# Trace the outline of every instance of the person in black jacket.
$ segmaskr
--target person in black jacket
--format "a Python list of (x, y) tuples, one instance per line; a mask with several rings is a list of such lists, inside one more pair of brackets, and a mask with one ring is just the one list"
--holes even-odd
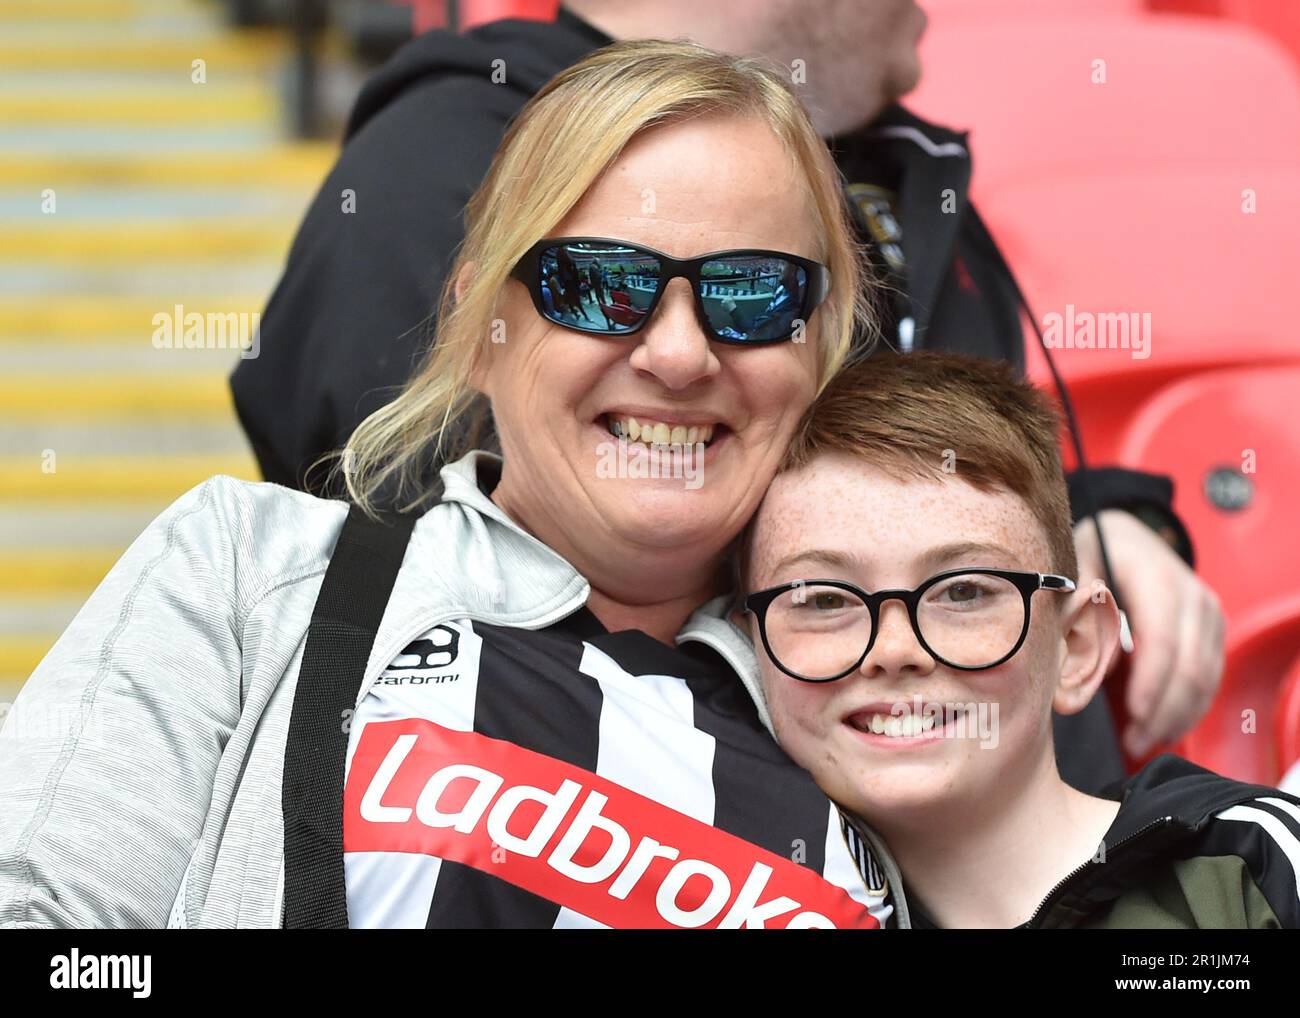
[[(777, 0), (759, 5), (733, 0), (661, 0), (649, 8), (626, 0), (571, 0), (553, 23), (511, 20), (488, 24), (463, 35), (431, 31), (411, 41), (366, 83), (349, 117), (341, 155), (309, 209), (261, 322), (261, 355), (240, 362), (230, 379), (238, 415), (267, 480), (325, 495), (325, 471), (309, 469), (325, 453), (341, 446), (360, 421), (395, 397), (435, 333), (431, 314), (462, 231), (461, 211), (480, 181), (510, 118), (557, 72), (615, 38), (685, 38), (729, 53), (759, 53), (789, 68), (820, 132), (832, 147), (878, 271), (890, 284), (883, 338), (896, 350), (949, 349), (1025, 364), (1017, 294), (1013, 277), (966, 196), (971, 164), (965, 136), (921, 121), (895, 103), (920, 80), (916, 49), (925, 17), (911, 0)], [(1138, 643), (1129, 680), (1126, 749), (1135, 756), (1188, 730), (1208, 708), (1223, 668), (1223, 621), (1216, 598), (1192, 572), (1192, 551), (1185, 529), (1171, 510), (1172, 482), (1166, 477), (1113, 468), (1073, 474), (1069, 479), (1082, 576), (1103, 576), (1096, 531), (1083, 517), (1099, 509), (1121, 602), (1130, 607)], [(1091, 791), (1124, 775), (1123, 762), (1105, 699), (1099, 696), (1083, 714), (1057, 721), (1062, 775), (1078, 788)]]

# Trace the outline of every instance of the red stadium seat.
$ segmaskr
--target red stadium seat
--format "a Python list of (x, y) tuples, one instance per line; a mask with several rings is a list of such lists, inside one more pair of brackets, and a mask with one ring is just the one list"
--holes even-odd
[(1295, 671), (1295, 662), (1300, 653), (1300, 595), (1293, 593), (1241, 619), (1229, 621), (1227, 661), (1221, 689), (1208, 715), (1176, 746), (1176, 751), (1194, 762), (1238, 780), (1275, 784), (1280, 778), (1273, 713)]
[[(976, 199), (991, 185), (1038, 180), (1053, 173), (1179, 166), (1300, 164), (1300, 85), (1293, 62), (1275, 41), (1248, 27), (1219, 20), (1172, 16), (1015, 19), (935, 19), (922, 41), (923, 81), (906, 103), (923, 117), (971, 132)], [(1105, 61), (1105, 84), (1093, 83), (1094, 61)]]
[(1149, 0), (1152, 10), (1217, 16), (1248, 24), (1267, 33), (1288, 49), (1296, 59), (1300, 61), (1300, 5), (1291, 0)]
[(549, 22), (555, 20), (561, 0), (459, 0), (459, 30), (465, 31), (493, 21), (505, 19), (517, 19)]
[(937, 21), (945, 24), (951, 20), (965, 17), (985, 19), (1010, 18), (1029, 20), (1041, 20), (1057, 16), (1104, 15), (1128, 14), (1139, 15), (1146, 9), (1143, 0), (1051, 0), (1050, 4), (1039, 0), (925, 0), (922, 5), (932, 24)]
[(1198, 572), (1220, 596), (1230, 621), (1242, 618), (1288, 592), (1300, 592), (1300, 541), (1297, 537), (1297, 520), (1300, 516), (1300, 430), (1294, 418), (1300, 396), (1300, 365), (1256, 367), (1197, 374), (1170, 386), (1148, 401), (1130, 424), (1118, 458), (1122, 464), (1171, 474), (1175, 484), (1174, 507), (1187, 526), (1196, 549)]
[(1187, 526), (1196, 549), (1198, 574), (1218, 593), (1227, 617), (1227, 661), (1220, 695), (1206, 718), (1181, 742), (1178, 752), (1203, 765), (1244, 780), (1274, 782), (1279, 778), (1272, 720), (1286, 673), (1300, 652), (1300, 544), (1294, 533), (1300, 498), (1300, 430), (1288, 420), (1300, 393), (1300, 363), (1287, 366), (1257, 367), (1198, 373), (1167, 387), (1139, 408), (1120, 447), (1120, 462), (1172, 475), (1175, 485), (1175, 509)]
[(447, 7), (444, 0), (392, 0), (393, 6), (405, 6), (411, 8), (411, 16), (410, 29), (416, 36), (425, 32), (447, 27)]
[(1300, 656), (1298, 656), (1283, 680), (1276, 704), (1274, 725), (1279, 775), (1285, 775), (1300, 759)]
[(604, 303), (600, 304), (601, 309), (605, 316), (619, 325), (628, 326), (634, 325), (645, 317), (646, 311), (632, 305), (629, 295), (624, 291), (611, 291), (611, 303)]
[[(1294, 269), (1300, 261), (1300, 170), (1241, 167), (1156, 173), (1143, 171), (1067, 175), (998, 190), (983, 201), (983, 213), (1019, 278), (1041, 326), (1059, 323), (1052, 356), (1072, 389), (1088, 455), (1098, 463), (1113, 459), (1130, 417), (1160, 387), (1198, 370), (1300, 359), (1294, 308), (1278, 296), (1292, 290)], [(1050, 378), (1035, 339), (1027, 333), (1028, 373), (1043, 385)], [(1122, 326), (1142, 328), (1149, 323), (1149, 356), (1143, 356), (1133, 335), (1125, 346)], [(1079, 322), (1092, 315), (1094, 349), (1079, 348), (1088, 335)], [(1247, 188), (1253, 195), (1255, 213), (1243, 212)], [(1110, 322), (1109, 344), (1101, 333)]]

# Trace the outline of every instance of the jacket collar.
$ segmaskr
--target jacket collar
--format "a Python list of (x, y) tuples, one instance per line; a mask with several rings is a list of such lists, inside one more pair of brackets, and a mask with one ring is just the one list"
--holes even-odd
[[(419, 572), (428, 596), (414, 599), (416, 605), (433, 598), (471, 616), (503, 624), (537, 624), (542, 618), (554, 614), (561, 603), (568, 609), (542, 624), (558, 620), (585, 604), (591, 586), (568, 561), (520, 526), (491, 499), (488, 493), (500, 478), (502, 457), (477, 449), (440, 469), (443, 497), (416, 522), (403, 571), (410, 565)], [(447, 540), (454, 540), (458, 569), (437, 569), (436, 565), (448, 556)]]
[[(914, 324), (914, 346), (921, 347), (940, 291), (949, 269), (968, 202), (971, 161), (966, 135), (925, 121), (894, 103), (868, 124), (842, 141), (849, 150), (862, 145), (863, 151), (887, 158), (898, 170), (898, 188), (895, 201), (898, 218), (904, 223), (903, 244), (906, 259), (907, 295)], [(951, 191), (951, 205), (939, 198)], [(854, 158), (845, 160), (852, 173)]]
[(510, 90), (519, 108), (562, 69), (579, 61), (590, 52), (613, 41), (607, 34), (561, 6), (553, 21), (510, 18), (484, 23), (464, 32), (443, 29), (425, 32), (412, 38), (364, 83), (345, 126), (344, 141), (352, 139), (372, 118), (414, 88), (439, 76), (486, 81), (487, 72), (498, 58), (510, 67), (507, 79), (492, 88)]
[(1155, 758), (1126, 780), (1114, 783), (1103, 792), (1104, 797), (1121, 800), (1122, 806), (1108, 833), (1108, 841), (1113, 843), (1131, 837), (1158, 819), (1171, 817), (1187, 828), (1199, 829), (1216, 813), (1228, 807), (1263, 795), (1276, 794), (1275, 788), (1241, 782), (1225, 777), (1173, 754), (1166, 753)]
[[(565, 559), (517, 524), (484, 492), (499, 481), (502, 456), (477, 449), (442, 467), (443, 499), (417, 520), (390, 602), (375, 643), (368, 673), (381, 666), (389, 647), (428, 617), (465, 615), (495, 624), (540, 628), (556, 622), (582, 607), (590, 597), (590, 583)], [(730, 621), (731, 594), (709, 600), (692, 614), (676, 637), (677, 645), (693, 641), (709, 646), (729, 663), (747, 689), (767, 730), (773, 729), (761, 688), (757, 658), (745, 634)], [(447, 558), (449, 537), (456, 545), (455, 566), (439, 568)]]
[(1217, 812), (1261, 796), (1277, 795), (1277, 789), (1228, 779), (1173, 754), (1161, 754), (1128, 779), (1109, 786), (1102, 795), (1121, 801), (1120, 810), (1103, 840), (1105, 856), (1081, 868), (1055, 890), (1037, 916), (1034, 925), (1044, 927), (1077, 925), (1097, 908), (1116, 899), (1147, 877), (1149, 866), (1170, 858), (1178, 844), (1196, 840)]
[[(1171, 858), (1176, 844), (1195, 839), (1215, 814), (1226, 808), (1258, 797), (1279, 794), (1276, 788), (1233, 781), (1172, 754), (1161, 754), (1137, 773), (1104, 789), (1100, 797), (1121, 801), (1120, 809), (1103, 839), (1104, 853), (1074, 871), (1048, 895), (1028, 925), (1043, 928), (1076, 926), (1100, 907), (1116, 899), (1149, 876), (1149, 866)], [(909, 912), (914, 926), (933, 929), (933, 921), (912, 901)]]

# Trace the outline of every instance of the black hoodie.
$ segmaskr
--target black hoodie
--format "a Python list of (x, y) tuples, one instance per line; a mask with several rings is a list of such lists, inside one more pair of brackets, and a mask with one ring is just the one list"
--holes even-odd
[[(412, 40), (366, 83), (351, 114), (341, 155), (312, 204), (291, 248), (286, 267), (261, 320), (261, 356), (241, 361), (231, 378), (235, 407), (267, 481), (337, 497), (341, 492), (321, 490), (325, 470), (305, 471), (318, 456), (343, 444), (357, 424), (396, 395), (432, 336), (432, 316), (445, 275), (463, 235), (462, 210), (487, 170), (508, 122), (552, 76), (613, 39), (561, 7), (555, 23), (515, 20), (492, 22), (461, 35), (431, 31)], [(865, 128), (832, 141), (864, 238), (871, 241), (878, 267), (903, 285), (904, 294), (886, 308), (885, 336), (895, 347), (949, 349), (1025, 363), (1014, 279), (966, 197), (971, 165), (965, 136), (925, 123), (895, 105)], [(1067, 780), (1087, 790), (1124, 774), (1105, 698), (1097, 696), (1087, 712), (1059, 721), (1058, 740), (1072, 747), (1062, 764)], [(1089, 473), (1097, 507), (1127, 508), (1179, 535), (1182, 555), (1192, 561), (1185, 531), (1171, 512), (1172, 482), (1165, 477), (1114, 468)], [(1075, 519), (1087, 512), (1087, 494), (1077, 473), (1070, 478)], [(955, 214), (942, 212), (939, 197), (949, 188)], [(902, 232), (895, 245), (872, 233), (882, 229)], [(880, 201), (864, 203), (863, 191), (873, 189)], [(437, 484), (436, 464), (430, 463), (428, 484)]]
[[(1102, 794), (1122, 804), (1105, 836), (1101, 851), (1056, 885), (1022, 928), (1300, 928), (1300, 799), (1274, 788), (1229, 780), (1168, 753), (1158, 757), (1129, 779)], [(916, 900), (907, 899), (906, 910), (913, 928), (936, 928)]]

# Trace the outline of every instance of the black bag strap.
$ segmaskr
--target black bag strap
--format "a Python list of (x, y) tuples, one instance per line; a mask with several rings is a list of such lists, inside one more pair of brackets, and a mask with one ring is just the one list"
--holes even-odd
[(282, 789), (284, 828), (284, 928), (348, 928), (344, 874), (342, 814), (347, 741), (346, 719), (350, 717), (372, 647), (417, 517), (386, 513), (380, 522), (351, 505), (326, 571), (309, 626), (287, 734)]

